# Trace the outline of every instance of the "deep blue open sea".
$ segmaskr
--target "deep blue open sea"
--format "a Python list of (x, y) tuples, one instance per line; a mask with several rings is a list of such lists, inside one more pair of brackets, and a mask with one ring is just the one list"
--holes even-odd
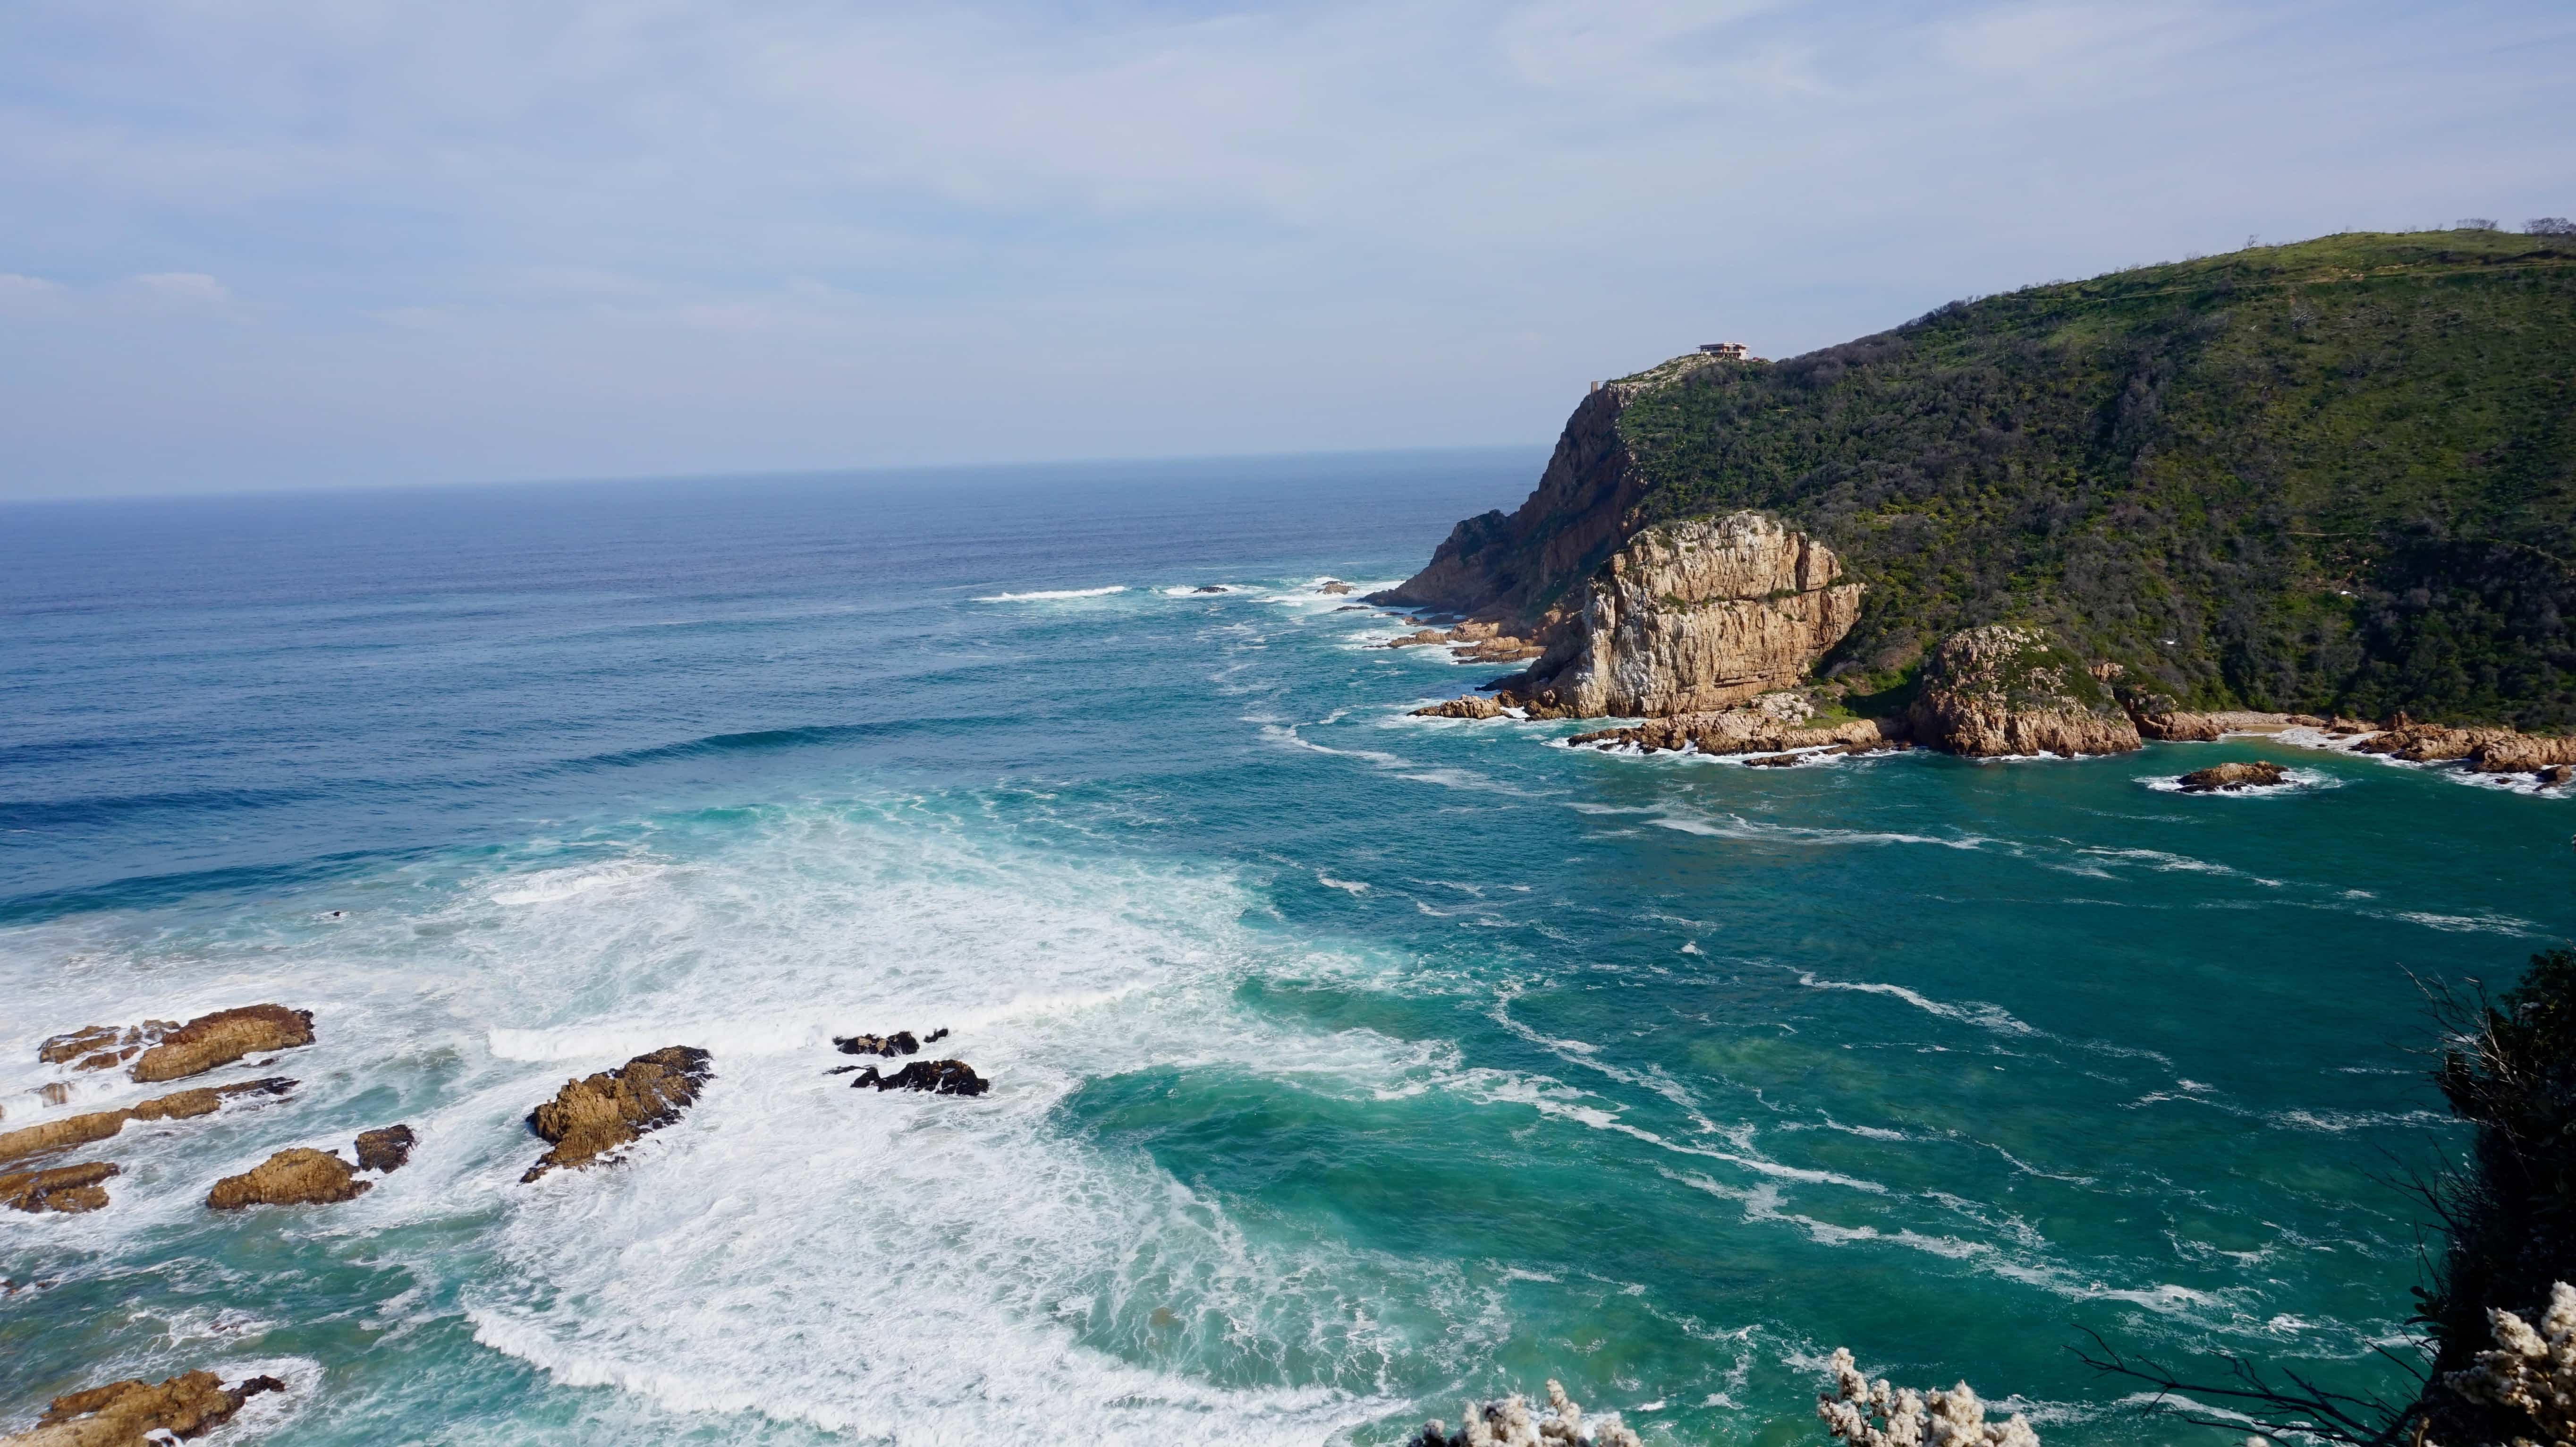
[[(79, 1156), (122, 1163), (110, 1207), (84, 1216), (0, 1216), (1, 1430), (77, 1386), (201, 1367), (286, 1378), (217, 1443), (1393, 1443), (1425, 1416), (1551, 1376), (1660, 1444), (1819, 1442), (1812, 1396), (1836, 1344), (1879, 1374), (2015, 1397), (2051, 1444), (2192, 1441), (2071, 1358), (2083, 1326), (2177, 1363), (2240, 1352), (2354, 1386), (2395, 1383), (2372, 1348), (2403, 1338), (2421, 1223), (2389, 1176), (2456, 1141), (2422, 1072), (2431, 1032), (2413, 976), (2500, 981), (2576, 928), (2576, 803), (2251, 740), (2083, 762), (1974, 763), (1916, 754), (1786, 770), (1566, 750), (1567, 725), (1408, 719), (1499, 671), (1370, 646), (1399, 623), (1315, 590), (1324, 577), (1381, 585), (1416, 569), (1459, 516), (1519, 502), (1541, 456), (1495, 452), (0, 507), (0, 1129), (158, 1091), (96, 1073), (47, 1106), (35, 1043), (58, 1030), (274, 1000), (314, 1011), (319, 1043), (281, 1058), (293, 1098), (126, 1133)], [(711, 1049), (717, 1074), (697, 1107), (614, 1166), (518, 1184), (541, 1148), (522, 1118), (565, 1080), (669, 1043)], [(421, 1133), (413, 1163), (348, 1205), (210, 1213), (207, 1185), (278, 1151), (401, 1120)], [(935, 1026), (995, 1087), (979, 1100), (849, 1090), (832, 1035)], [(2187, 797), (2150, 787), (2185, 767), (2271, 753), (2308, 782), (2270, 797)]]

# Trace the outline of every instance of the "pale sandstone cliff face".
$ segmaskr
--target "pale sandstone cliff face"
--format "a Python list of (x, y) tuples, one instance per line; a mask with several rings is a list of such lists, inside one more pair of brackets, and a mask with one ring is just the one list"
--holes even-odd
[(1943, 640), (1927, 663), (1921, 690), (1908, 717), (1917, 740), (1952, 753), (1981, 757), (2051, 754), (2074, 756), (2126, 752), (2142, 747), (2138, 730), (2098, 680), (2049, 636), (2034, 628), (1996, 625), (1964, 630)]
[(1688, 519), (1642, 529), (1611, 557), (1588, 587), (1579, 649), (1553, 680), (1563, 711), (1578, 716), (1663, 716), (1720, 709), (1803, 681), (1812, 665), (1848, 632), (1858, 617), (1862, 587), (1846, 580), (1832, 551), (1759, 513), (1740, 512), (1717, 518)]

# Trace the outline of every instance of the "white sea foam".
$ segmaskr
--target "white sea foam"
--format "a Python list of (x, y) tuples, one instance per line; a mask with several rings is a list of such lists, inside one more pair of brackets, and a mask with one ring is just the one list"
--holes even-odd
[(1022, 592), (1007, 592), (976, 597), (973, 602), (1016, 602), (1066, 600), (1109, 596), (1127, 591), (1126, 585), (1110, 585), (1086, 589), (1041, 590)]

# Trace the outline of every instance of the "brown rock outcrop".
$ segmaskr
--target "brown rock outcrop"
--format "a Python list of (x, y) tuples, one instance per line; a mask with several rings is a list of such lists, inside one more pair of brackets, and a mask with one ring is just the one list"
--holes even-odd
[(192, 1118), (214, 1113), (226, 1099), (247, 1094), (285, 1094), (297, 1082), (281, 1077), (178, 1092), (117, 1110), (83, 1113), (0, 1134), (0, 1162), (67, 1149), (114, 1137), (131, 1120), (153, 1121)]
[(905, 1089), (963, 1096), (978, 1096), (989, 1090), (989, 1083), (962, 1060), (947, 1059), (935, 1061), (913, 1061), (891, 1076), (880, 1075), (877, 1067), (870, 1066), (851, 1082), (852, 1088), (871, 1087), (878, 1090)]
[(2561, 786), (2576, 782), (2576, 765), (2558, 764), (2537, 771), (2535, 777), (2545, 786)]
[(93, 1162), (48, 1169), (0, 1175), (0, 1204), (22, 1212), (77, 1213), (97, 1209), (109, 1204), (103, 1182), (121, 1173), (119, 1167), (109, 1162)]
[(2327, 721), (2306, 716), (2249, 711), (2194, 712), (2176, 711), (2159, 713), (2135, 712), (2131, 716), (2137, 731), (2143, 738), (2161, 741), (2212, 742), (2228, 734), (2256, 733), (2261, 734), (2277, 733), (2294, 726), (2323, 727)]
[(2482, 746), (2492, 743), (2508, 743), (2522, 737), (2511, 728), (2475, 728), (2403, 722), (2402, 718), (2391, 727), (2353, 746), (2357, 752), (2388, 756), (2411, 762), (2442, 762), (2467, 758)]
[(130, 1075), (138, 1082), (156, 1082), (181, 1078), (236, 1061), (253, 1052), (312, 1044), (311, 1013), (272, 1004), (262, 1004), (215, 1012), (190, 1021), (166, 1034), (134, 1063)]
[(2493, 773), (2541, 772), (2552, 768), (2576, 765), (2576, 737), (2556, 737), (2515, 734), (2508, 738), (2487, 740), (2472, 748), (2467, 756), (2476, 772)]
[(1334, 596), (1343, 596), (1354, 592), (1352, 585), (1336, 580), (1327, 580), (1317, 588), (1319, 594)]
[(417, 1137), (407, 1123), (392, 1126), (363, 1132), (355, 1140), (355, 1150), (360, 1168), (381, 1173), (391, 1173), (406, 1164)]
[(195, 1371), (152, 1385), (140, 1380), (127, 1380), (55, 1398), (32, 1431), (0, 1438), (0, 1447), (143, 1447), (151, 1433), (164, 1432), (183, 1440), (198, 1437), (231, 1419), (249, 1397), (265, 1392), (285, 1390), (283, 1383), (269, 1376), (253, 1377), (229, 1389), (211, 1372)]
[(1489, 719), (1503, 716), (1506, 707), (1492, 696), (1470, 695), (1411, 710), (1411, 716), (1469, 719)]
[(678, 1119), (712, 1075), (710, 1052), (692, 1047), (672, 1046), (633, 1058), (622, 1067), (567, 1082), (553, 1100), (531, 1112), (527, 1120), (531, 1129), (554, 1147), (522, 1176), (522, 1183), (531, 1182), (555, 1167), (586, 1167), (607, 1153)]
[(373, 1183), (355, 1179), (355, 1170), (335, 1153), (303, 1148), (293, 1148), (278, 1152), (253, 1170), (219, 1180), (208, 1193), (207, 1204), (217, 1210), (239, 1209), (252, 1205), (328, 1204), (350, 1200), (372, 1188)]
[(2249, 761), (2224, 763), (2184, 774), (2177, 781), (2183, 791), (2195, 793), (2239, 790), (2244, 788), (2277, 786), (2286, 782), (2288, 776), (2282, 766), (2268, 761)]
[(1768, 754), (1835, 746), (1852, 753), (1906, 747), (1909, 732), (1905, 720), (1894, 718), (1856, 720), (1824, 728), (1784, 727), (1777, 717), (1748, 708), (1651, 720), (1643, 724), (1576, 735), (1568, 741), (1571, 746), (1606, 748), (1633, 747), (1647, 753), (1690, 750), (1713, 755)]
[(1761, 513), (1746, 512), (1653, 525), (1630, 537), (1593, 577), (1585, 600), (1581, 645), (1553, 680), (1532, 679), (1540, 689), (1552, 684), (1573, 716), (1662, 716), (1719, 709), (1802, 681), (1816, 660), (1847, 633), (1858, 616), (1862, 587), (1846, 580), (1833, 552)]
[(71, 1063), (75, 1070), (100, 1070), (128, 1061), (167, 1033), (182, 1028), (175, 1022), (148, 1020), (138, 1026), (122, 1027), (94, 1025), (49, 1038), (40, 1044), (38, 1055), (40, 1062), (50, 1064)]
[(1975, 757), (2057, 754), (2071, 757), (2131, 751), (2142, 747), (2138, 729), (2079, 660), (2037, 628), (1991, 624), (1954, 633), (1934, 650), (1908, 717), (1916, 740), (1950, 752)]

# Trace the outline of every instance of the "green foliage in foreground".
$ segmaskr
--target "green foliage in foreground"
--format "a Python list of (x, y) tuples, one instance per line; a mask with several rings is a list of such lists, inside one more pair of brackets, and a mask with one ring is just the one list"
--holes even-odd
[(2576, 237), (2463, 232), (2332, 237), (1955, 303), (1896, 330), (1776, 364), (1713, 362), (1630, 402), (1618, 425), (1649, 480), (1642, 522), (1748, 506), (1773, 510), (1831, 543), (1869, 588), (1861, 622), (1827, 664), (1885, 676), (1911, 667), (1931, 641), (1959, 627), (2008, 619), (2048, 623), (2088, 657), (2118, 660), (2135, 680), (2189, 705), (2451, 718), (2576, 727)]

